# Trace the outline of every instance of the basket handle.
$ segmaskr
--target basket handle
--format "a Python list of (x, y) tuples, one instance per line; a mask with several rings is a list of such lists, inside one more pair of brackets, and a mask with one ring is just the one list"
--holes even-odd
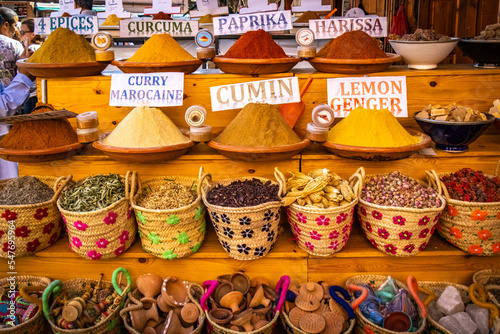
[(53, 189), (55, 193), (53, 198), (57, 198), (64, 188), (69, 182), (72, 178), (73, 177), (71, 174), (66, 177), (62, 176), (57, 179), (54, 184)]
[(500, 176), (500, 159), (497, 164), (495, 172), (495, 176)]
[(418, 286), (418, 291), (428, 296), (426, 298), (423, 302), (426, 307), (435, 299), (435, 293), (427, 289), (422, 287), (423, 286)]
[(211, 174), (207, 173), (205, 173), (203, 166), (201, 166), (199, 171), (197, 189), (197, 196), (200, 197), (202, 193), (202, 189), (204, 181), (207, 185), (211, 183)]
[(435, 171), (436, 170), (432, 170), (430, 171), (426, 171), (427, 178), (430, 185), (438, 191), (439, 195), (444, 195), (447, 201), (450, 199), (449, 193), (445, 185), (441, 180)]
[[(489, 325), (490, 329), (492, 327), (495, 319), (498, 318), (500, 314), (499, 309), (495, 304), (487, 302), (487, 297), (486, 293), (484, 289), (479, 283), (474, 283), (469, 286), (469, 296), (472, 302), (478, 306), (484, 308), (490, 309)], [(475, 294), (477, 291), (479, 298)]]
[(203, 283), (203, 288), (207, 290), (207, 291), (202, 297), (200, 303), (201, 307), (203, 311), (208, 311), (209, 309), (207, 303), (207, 301), (209, 298), (213, 293), (217, 287), (218, 285), (218, 281), (216, 280), (208, 280)]
[[(278, 283), (275, 288), (275, 290), (276, 294), (280, 293), (278, 305), (277, 306), (274, 311), (274, 315), (277, 312), (281, 312), (286, 299), (286, 297), (288, 289), (290, 283), (290, 279), (288, 275), (283, 275), (280, 279)], [(280, 288), (281, 289), (281, 293), (279, 292)]]
[(426, 318), (427, 316), (427, 310), (424, 304), (418, 295), (418, 285), (417, 281), (415, 277), (411, 275), (409, 275), (407, 279), (407, 285), (412, 296), (419, 307), (421, 317)]
[[(349, 300), (352, 298), (351, 297), (347, 291), (347, 290), (339, 286), (334, 285), (329, 287), (329, 293), (333, 300), (343, 307), (348, 314), (350, 320), (355, 318), (354, 310), (352, 308), (345, 300)], [(342, 298), (335, 292), (337, 292), (341, 293), (344, 298)]]
[(131, 192), (130, 196), (131, 198), (134, 197), (137, 192), (142, 188), (141, 183), (141, 181), (137, 171), (133, 171), (132, 173), (131, 186), (130, 185), (131, 189), (130, 192)]
[[(126, 174), (125, 181), (125, 198), (129, 199), (130, 200), (135, 194), (138, 190), (139, 188), (134, 186), (138, 179), (138, 175), (137, 171), (132, 171), (128, 170)], [(140, 184), (139, 182), (139, 186), (140, 188)]]
[(132, 293), (129, 292), (128, 294), (128, 298), (133, 302), (129, 306), (120, 310), (119, 315), (124, 318), (126, 317), (127, 312), (138, 310), (143, 308), (143, 303), (139, 300), (135, 299), (132, 294)]
[(50, 311), (49, 300), (52, 293), (56, 294), (60, 292), (61, 292), (63, 286), (62, 281), (58, 280), (55, 280), (45, 289), (42, 296), (43, 312), (46, 319), (48, 320), (53, 318)]
[(120, 295), (124, 294), (118, 282), (117, 281), (117, 277), (119, 273), (123, 273), (125, 276), (127, 280), (128, 289), (126, 290), (130, 292), (130, 287), (132, 284), (132, 280), (130, 274), (127, 269), (123, 267), (116, 268), (112, 275), (112, 284), (114, 288), (119, 295)]
[(361, 193), (362, 189), (364, 185), (365, 175), (365, 171), (363, 167), (359, 167), (353, 175), (349, 178), (349, 182), (356, 196), (359, 197)]
[(368, 295), (368, 289), (362, 286), (360, 286), (353, 284), (347, 284), (346, 287), (347, 290), (352, 292), (355, 291), (361, 291), (361, 295), (350, 304), (351, 308), (355, 311), (361, 303), (365, 300)]
[(283, 173), (276, 167), (275, 167), (274, 171), (274, 175), (279, 185), (279, 193), (278, 193), (280, 197), (285, 196), (287, 192), (286, 181), (286, 179)]
[(40, 299), (29, 294), (29, 292), (36, 292), (44, 290), (47, 286), (23, 286), (25, 287), (20, 287), (19, 292), (22, 298), (31, 303), (32, 303), (36, 304), (41, 310), (43, 307), (43, 303)]

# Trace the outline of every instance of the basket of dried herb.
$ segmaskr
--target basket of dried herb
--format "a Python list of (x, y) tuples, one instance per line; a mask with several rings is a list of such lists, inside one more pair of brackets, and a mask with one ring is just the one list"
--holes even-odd
[(134, 215), (130, 205), (130, 199), (133, 194), (131, 190), (131, 184), (136, 180), (136, 173), (128, 171), (125, 178), (117, 174), (99, 175), (90, 176), (65, 189), (58, 200), (57, 204), (68, 231), (70, 248), (78, 254), (87, 259), (95, 260), (111, 258), (118, 256), (131, 246), (135, 238), (137, 227)]
[(284, 190), (278, 183), (265, 178), (251, 177), (233, 178), (212, 182), (211, 175), (207, 174), (203, 177), (207, 179), (208, 183), (202, 186), (202, 198), (207, 208), (219, 241), (229, 256), (239, 260), (250, 260), (260, 258), (268, 254), (274, 245), (278, 236), (278, 228), (280, 219), (281, 199)]
[(433, 171), (428, 175), (433, 175), (434, 185), (442, 188), (446, 198), (446, 208), (441, 216), (437, 229), (438, 233), (445, 238), (448, 242), (470, 254), (483, 256), (500, 255), (500, 160), (496, 169), (495, 176), (487, 175), (480, 171), (476, 171), (469, 168), (464, 168), (454, 173), (441, 173), (437, 174)]
[(358, 183), (360, 197), (358, 207), (358, 215), (361, 225), (366, 236), (375, 248), (386, 254), (404, 257), (414, 255), (424, 250), (435, 230), (436, 225), (445, 206), (446, 202), (440, 189), (435, 190), (429, 185), (396, 171), (391, 173), (365, 176), (364, 168), (360, 167), (355, 174), (362, 182)]
[[(201, 181), (204, 177), (203, 167), (201, 166), (199, 178), (176, 176), (159, 177), (147, 180), (141, 183), (138, 177), (138, 192), (132, 199), (131, 203), (137, 218), (139, 233), (143, 249), (147, 252), (158, 257), (171, 260), (188, 256), (198, 251), (204, 239), (205, 233), (205, 208), (201, 199)], [(131, 192), (135, 192), (135, 183), (133, 183)]]
[[(67, 183), (71, 180), (71, 176), (66, 177), (40, 176), (24, 176), (24, 177), (9, 179), (0, 181), (0, 248), (0, 257), (5, 258), (15, 253), (16, 258), (35, 253), (48, 247), (58, 240), (62, 227), (61, 216), (56, 204), (59, 194)], [(14, 231), (16, 238), (15, 242), (9, 239), (10, 234), (5, 231)]]

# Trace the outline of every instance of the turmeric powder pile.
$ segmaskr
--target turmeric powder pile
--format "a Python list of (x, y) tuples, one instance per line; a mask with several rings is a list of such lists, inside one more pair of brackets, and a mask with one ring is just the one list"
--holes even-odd
[(119, 23), (121, 19), (116, 16), (116, 14), (110, 14), (106, 19), (101, 25), (102, 26), (115, 26), (119, 25)]
[(410, 135), (397, 120), (395, 116), (387, 109), (379, 110), (375, 110), (358, 107), (349, 113), (347, 117), (342, 120), (329, 131), (328, 141), (333, 143), (353, 146), (370, 147), (401, 147), (416, 144), (420, 142), (420, 138)]
[(56, 63), (58, 64), (71, 63), (90, 62), (95, 61), (95, 51), (87, 41), (84, 36), (79, 35), (68, 29), (60, 27), (51, 33), (47, 39), (38, 50), (37, 50), (28, 58), (26, 62), (33, 63)]
[(155, 34), (148, 39), (141, 48), (136, 51), (134, 55), (127, 60), (129, 62), (144, 62), (148, 63), (163, 62), (173, 62), (191, 60), (196, 59), (179, 45), (169, 34), (166, 33), (162, 34)]

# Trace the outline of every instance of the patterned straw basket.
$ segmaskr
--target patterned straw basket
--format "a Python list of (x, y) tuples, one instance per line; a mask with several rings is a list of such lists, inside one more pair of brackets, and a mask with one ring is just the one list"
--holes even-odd
[[(296, 241), (299, 247), (310, 254), (318, 256), (330, 256), (344, 248), (352, 231), (354, 210), (355, 207), (358, 202), (359, 194), (357, 193), (360, 187), (354, 187), (355, 197), (350, 203), (339, 207), (334, 207), (325, 209), (300, 206), (296, 202), (287, 207), (287, 214), (288, 220)], [(280, 185), (286, 190), (286, 181), (283, 175), (280, 171), (278, 174)]]
[[(0, 250), (0, 257), (7, 258), (9, 254), (8, 251), (15, 251), (15, 256), (20, 257), (35, 253), (46, 248), (56, 242), (61, 234), (62, 226), (61, 215), (57, 207), (56, 202), (60, 193), (66, 184), (71, 180), (71, 176), (58, 178), (50, 176), (34, 176), (42, 182), (53, 188), (55, 193), (51, 200), (43, 203), (23, 205), (0, 205), (0, 246), (4, 246)], [(8, 242), (9, 238), (9, 230), (15, 230), (15, 250), (13, 245), (9, 246)], [(0, 180), (0, 189), (4, 187), (9, 180)], [(9, 227), (9, 221), (14, 221), (13, 228)]]
[[(446, 202), (439, 187), (438, 192), (442, 203), (439, 208), (428, 208), (422, 209), (386, 206), (372, 204), (360, 198), (358, 208), (358, 215), (361, 225), (366, 236), (375, 248), (387, 254), (403, 257), (414, 255), (425, 249), (435, 229), (435, 227), (445, 206)], [(357, 177), (365, 181), (358, 183), (357, 193), (361, 194), (361, 190), (367, 180), (371, 177), (384, 175), (384, 174), (365, 176), (365, 172), (363, 166), (357, 170)]]
[[(281, 202), (277, 201), (269, 202), (255, 206), (238, 208), (218, 206), (208, 203), (207, 198), (207, 193), (213, 188), (218, 185), (226, 186), (235, 181), (241, 181), (255, 179), (261, 180), (264, 183), (271, 180), (265, 178), (251, 177), (235, 178), (227, 179), (216, 182), (211, 182), (211, 175), (207, 173), (208, 185), (202, 187), (202, 198), (208, 210), (219, 241), (229, 256), (239, 260), (253, 260), (267, 255), (274, 245), (278, 236), (278, 230), (280, 214)], [(280, 198), (283, 190), (280, 186), (279, 191)], [(278, 183), (270, 181), (274, 184)]]
[[(128, 298), (125, 304), (133, 303), (136, 305), (131, 305), (125, 308), (120, 311), (120, 315), (125, 327), (129, 333), (134, 334), (142, 334), (133, 328), (130, 320), (129, 311), (132, 311), (143, 308), (143, 304), (139, 301), (143, 297), (141, 293), (137, 289), (132, 292), (128, 294)], [(205, 314), (200, 306), (200, 300), (203, 295), (203, 288), (199, 285), (195, 283), (190, 283), (188, 293), (190, 301), (194, 303), (198, 307), (200, 314), (198, 318), (198, 321), (193, 331), (188, 334), (196, 334), (201, 333), (205, 320)]]
[[(362, 314), (360, 307), (355, 310), (356, 316), (355, 333), (385, 334), (396, 334), (401, 332), (395, 332), (381, 327), (373, 323)], [(358, 275), (349, 278), (345, 284), (353, 284), (357, 285), (364, 284), (368, 284), (372, 285), (375, 290), (379, 288), (387, 279), (387, 276), (377, 275)], [(417, 330), (412, 333), (424, 333), (426, 326), (426, 319), (421, 317), (420, 318), (420, 325)], [(402, 281), (395, 280), (396, 286), (408, 290), (408, 288)], [(417, 308), (413, 299), (410, 293), (409, 296), (414, 304), (416, 310)]]
[(113, 258), (118, 256), (130, 247), (135, 239), (137, 228), (135, 217), (131, 209), (130, 203), (130, 199), (133, 195), (130, 190), (131, 186), (130, 183), (133, 177), (131, 171), (128, 171), (125, 178), (125, 197), (109, 206), (100, 210), (88, 212), (72, 212), (61, 208), (59, 198), (57, 204), (67, 228), (71, 248), (79, 255), (87, 259), (95, 260)]
[[(434, 182), (442, 187), (446, 197), (447, 205), (441, 216), (437, 229), (438, 233), (453, 245), (471, 254), (475, 255), (488, 256), (500, 254), (500, 202), (491, 202), (487, 203), (473, 202), (469, 202), (451, 199), (448, 192), (441, 179), (444, 175), (448, 175), (451, 173), (441, 173), (437, 174), (433, 171), (431, 171), (435, 176)], [(495, 171), (496, 176), (500, 176), (500, 160)]]
[[(205, 223), (205, 208), (201, 200), (201, 186), (200, 181), (203, 175), (203, 168), (200, 168), (200, 174), (198, 179), (190, 177), (174, 176), (159, 177), (147, 180), (141, 184), (139, 177), (138, 182), (139, 191), (133, 198), (131, 203), (137, 218), (142, 247), (149, 253), (161, 258), (170, 259), (186, 257), (196, 252), (200, 247), (204, 239), (206, 226)], [(196, 186), (197, 196), (194, 202), (187, 206), (175, 209), (165, 210), (157, 210), (147, 209), (138, 205), (137, 202), (145, 192), (144, 189), (148, 188), (153, 189), (169, 181), (175, 181), (185, 186), (189, 187)], [(135, 193), (135, 182), (132, 182), (132, 193)]]
[[(54, 318), (46, 313), (45, 316), (52, 329), (53, 333), (60, 334), (116, 334), (121, 333), (121, 320), (119, 314), (121, 307), (118, 306), (103, 320), (98, 323), (98, 324), (88, 328), (78, 329), (67, 329), (59, 327), (56, 323)], [(75, 297), (80, 297), (89, 289), (94, 289), (100, 280), (79, 278), (78, 279), (74, 279), (63, 282), (61, 291), (68, 291), (68, 301)], [(108, 288), (112, 287), (112, 282), (101, 281), (100, 288), (101, 286), (101, 291)], [(50, 312), (51, 314), (56, 305), (56, 300), (50, 307)], [(126, 286), (120, 285), (122, 290)], [(50, 291), (47, 296), (51, 293)]]
[[(13, 328), (1, 328), (0, 333), (11, 334), (37, 334), (49, 332), (50, 330), (47, 323), (44, 318), (41, 307), (33, 318)], [(15, 282), (17, 291), (19, 287), (30, 286), (48, 286), (51, 282), (50, 278), (34, 276), (23, 275), (21, 276), (16, 276)], [(7, 277), (0, 279), (0, 295), (3, 295), (6, 290), (10, 290), (10, 284)]]
[(481, 284), (486, 290), (489, 298), (495, 305), (500, 308), (500, 299), (496, 298), (494, 294), (489, 291), (493, 287), (500, 292), (500, 270), (494, 270), (488, 269), (486, 270), (482, 270), (475, 273), (473, 277), (473, 282)]

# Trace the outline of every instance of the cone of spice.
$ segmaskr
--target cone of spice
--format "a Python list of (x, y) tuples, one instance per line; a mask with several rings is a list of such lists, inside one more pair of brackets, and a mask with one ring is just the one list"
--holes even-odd
[(143, 62), (147, 63), (170, 62), (174, 62), (192, 60), (196, 59), (179, 45), (172, 37), (170, 34), (165, 33), (163, 34), (155, 34), (146, 41), (143, 46), (138, 49), (134, 55), (127, 60), (127, 62)]
[(340, 36), (328, 42), (323, 48), (318, 51), (316, 56), (321, 58), (342, 59), (362, 59), (385, 58), (389, 57), (382, 51), (378, 45), (378, 42), (366, 33), (360, 30), (355, 30), (357, 31), (346, 32)]
[(253, 59), (260, 59), (283, 58), (288, 57), (282, 48), (275, 42), (270, 34), (262, 29), (255, 31), (249, 31), (242, 35), (230, 48), (223, 57), (226, 58)]

